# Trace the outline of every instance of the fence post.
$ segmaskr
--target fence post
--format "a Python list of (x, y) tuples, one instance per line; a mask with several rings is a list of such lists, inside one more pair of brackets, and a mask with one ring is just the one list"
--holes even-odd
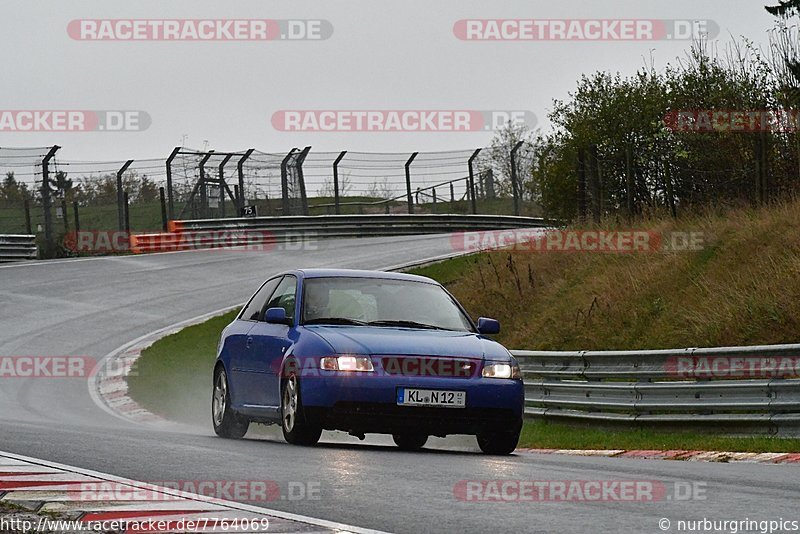
[(123, 195), (124, 207), (124, 229), (129, 240), (130, 236), (130, 227), (129, 204), (129, 195), (126, 190)]
[(518, 150), (524, 143), (524, 141), (518, 141), (512, 149), (510, 154), (511, 166), (511, 176), (514, 211), (514, 215), (518, 216), (520, 213), (520, 208), (519, 204), (520, 198), (520, 187), (517, 179), (516, 158), (516, 154)]
[(225, 156), (219, 166), (218, 173), (220, 193), (220, 218), (226, 218), (225, 201), (225, 193), (227, 186), (225, 182), (224, 175), (224, 167), (233, 156), (233, 154), (231, 153)]
[(244, 206), (246, 201), (245, 197), (244, 178), (243, 166), (247, 159), (251, 156), (255, 149), (252, 148), (247, 150), (241, 159), (237, 163), (238, 184), (239, 192), (236, 197), (239, 199), (237, 207), (238, 216), (241, 216), (241, 211)]
[(52, 216), (51, 195), (49, 172), (49, 164), (55, 154), (60, 148), (58, 145), (53, 145), (45, 156), (42, 161), (42, 186), (41, 193), (44, 219), (45, 249), (43, 257), (48, 258), (52, 257), (55, 247), (54, 242)]
[(117, 198), (118, 212), (118, 228), (121, 232), (124, 228), (124, 215), (126, 207), (123, 209), (123, 193), (124, 189), (123, 184), (123, 174), (135, 160), (128, 160), (123, 165), (116, 173)]
[(289, 214), (290, 210), (288, 177), (287, 166), (290, 159), (298, 149), (293, 147), (288, 154), (283, 159), (280, 166), (281, 174), (282, 207), (282, 211), (281, 215), (285, 216)]
[(207, 196), (208, 192), (206, 186), (205, 165), (210, 158), (214, 154), (213, 150), (206, 153), (199, 163), (199, 172), (200, 176), (199, 178), (200, 208), (200, 217), (204, 219), (208, 217), (208, 201)]
[(494, 183), (493, 169), (489, 168), (485, 173), (485, 194), (486, 198), (493, 199), (496, 197)]
[(479, 148), (475, 150), (468, 160), (469, 181), (468, 185), (471, 204), (471, 210), (472, 214), (477, 214), (476, 190), (475, 187), (474, 176), (473, 163), (477, 156), (478, 156), (482, 149)]
[(24, 208), (26, 228), (26, 232), (28, 235), (32, 235), (32, 228), (30, 210), (30, 202), (28, 198), (25, 198), (24, 203)]
[(296, 159), (296, 163), (298, 183), (300, 187), (302, 214), (308, 217), (309, 213), (309, 209), (306, 189), (304, 180), (304, 176), (302, 166), (312, 146), (306, 146), (300, 153)]
[(77, 201), (73, 201), (74, 228), (76, 236), (80, 231), (79, 207), (79, 206)]
[(168, 217), (166, 204), (165, 199), (165, 191), (164, 187), (159, 187), (159, 196), (161, 212), (162, 226), (162, 231), (166, 232), (168, 227)]
[(340, 198), (339, 185), (338, 166), (341, 161), (347, 153), (347, 151), (342, 151), (336, 159), (333, 164), (333, 174), (334, 194), (335, 214), (338, 215), (340, 214)]
[(166, 161), (166, 180), (167, 186), (168, 208), (168, 215), (169, 219), (174, 219), (174, 205), (171, 164), (174, 159), (181, 151), (181, 147), (175, 147)]
[(413, 215), (414, 211), (414, 202), (412, 196), (411, 185), (410, 166), (419, 153), (417, 152), (413, 152), (410, 157), (405, 164), (405, 173), (407, 193), (408, 213)]

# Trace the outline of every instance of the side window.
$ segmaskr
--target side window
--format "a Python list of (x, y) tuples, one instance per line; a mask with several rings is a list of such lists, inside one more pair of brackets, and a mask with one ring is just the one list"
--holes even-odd
[(286, 276), (280, 283), (264, 309), (279, 307), (285, 309), (287, 317), (292, 318), (294, 315), (296, 299), (296, 289), (297, 281), (294, 276)]
[(256, 321), (261, 320), (261, 313), (267, 300), (272, 294), (283, 278), (281, 277), (277, 277), (266, 282), (256, 293), (245, 307), (239, 317), (241, 320)]

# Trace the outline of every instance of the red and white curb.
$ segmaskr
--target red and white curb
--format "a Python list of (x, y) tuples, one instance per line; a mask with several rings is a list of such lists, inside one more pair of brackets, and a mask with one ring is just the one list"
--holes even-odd
[[(116, 521), (126, 526), (122, 532), (136, 532), (143, 528), (153, 532), (185, 532), (181, 527), (193, 522), (206, 528), (193, 527), (187, 531), (286, 532), (325, 532), (381, 534), (377, 531), (180, 491), (97, 472), (0, 451), (0, 502), (10, 503), (41, 515), (54, 514), (89, 527), (92, 523)], [(250, 525), (245, 530), (236, 526)]]
[(765, 453), (743, 452), (707, 451), (693, 450), (626, 450), (620, 449), (612, 450), (548, 449), (526, 448), (518, 448), (517, 452), (541, 454), (551, 454), (596, 457), (631, 458), (638, 459), (728, 463), (739, 462), (769, 464), (800, 464), (800, 453)]
[(226, 313), (238, 306), (231, 306), (195, 317), (146, 334), (116, 349), (101, 359), (96, 366), (97, 371), (91, 375), (88, 385), (91, 398), (101, 409), (114, 416), (131, 422), (166, 427), (175, 425), (142, 407), (128, 395), (128, 375), (132, 367), (144, 350), (163, 337), (176, 333), (186, 327), (201, 323), (211, 318)]

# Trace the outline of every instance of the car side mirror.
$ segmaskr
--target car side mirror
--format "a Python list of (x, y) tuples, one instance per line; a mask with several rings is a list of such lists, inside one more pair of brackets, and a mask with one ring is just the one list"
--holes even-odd
[(279, 324), (290, 325), (290, 320), (287, 316), (285, 308), (280, 307), (274, 307), (266, 310), (265, 315), (265, 322), (273, 324)]
[(497, 320), (489, 318), (482, 317), (478, 319), (477, 328), (479, 333), (485, 335), (489, 335), (498, 334), (500, 331), (500, 324)]

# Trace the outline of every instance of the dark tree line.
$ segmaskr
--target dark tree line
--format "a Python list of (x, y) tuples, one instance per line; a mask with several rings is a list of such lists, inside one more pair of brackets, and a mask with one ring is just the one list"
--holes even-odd
[(800, 0), (787, 0), (766, 8), (777, 17), (766, 52), (747, 41), (737, 42), (720, 51), (704, 40), (694, 42), (686, 54), (660, 69), (650, 66), (628, 75), (600, 72), (583, 76), (567, 99), (554, 101), (549, 116), (554, 130), (548, 133), (503, 131), (494, 141), (504, 149), (518, 138), (528, 139), (523, 181), (524, 191), (541, 204), (547, 216), (572, 219), (578, 215), (579, 197), (578, 176), (585, 176), (585, 200), (588, 210), (599, 217), (662, 211), (683, 212), (697, 206), (749, 204), (796, 193), (800, 187), (800, 135), (792, 113), (781, 115), (790, 122), (776, 125), (752, 127), (742, 131), (721, 127), (709, 129), (676, 128), (674, 118), (680, 112), (704, 110), (732, 112), (797, 111), (800, 107), (800, 38), (793, 20), (800, 17)]
[[(65, 171), (58, 171), (53, 176), (53, 197), (71, 202), (76, 201), (82, 206), (115, 204), (117, 200), (117, 182), (116, 175), (110, 174), (80, 177), (76, 180), (70, 179)], [(38, 190), (31, 189), (25, 182), (18, 181), (13, 172), (8, 172), (0, 185), (0, 204), (4, 207), (20, 207), (26, 199), (35, 203), (40, 196)], [(136, 172), (125, 173), (123, 180), (123, 189), (129, 193), (130, 202), (154, 202), (158, 200), (159, 196), (158, 184), (145, 175), (139, 176)]]

